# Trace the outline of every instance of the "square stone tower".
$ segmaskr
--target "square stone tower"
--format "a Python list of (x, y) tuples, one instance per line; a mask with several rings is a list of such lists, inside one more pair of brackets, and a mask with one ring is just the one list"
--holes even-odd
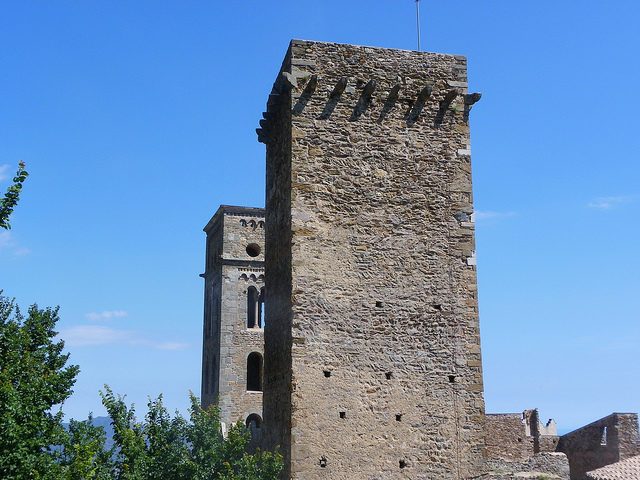
[(205, 406), (218, 401), (222, 422), (227, 426), (242, 420), (254, 430), (260, 429), (262, 421), (263, 350), (264, 304), (264, 210), (259, 208), (221, 206), (203, 230), (207, 233), (205, 280), (204, 321), (203, 331), (202, 402)]
[(468, 94), (465, 57), (292, 40), (257, 133), (267, 150), (266, 225), (267, 328), (265, 334), (264, 447), (280, 447), (286, 463), (283, 479), (462, 479), (481, 473), (484, 409), (478, 317), (468, 116), (480, 94)]

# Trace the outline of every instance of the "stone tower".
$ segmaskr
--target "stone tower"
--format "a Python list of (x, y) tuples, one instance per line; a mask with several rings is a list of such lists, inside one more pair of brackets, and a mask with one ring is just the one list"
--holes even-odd
[(458, 56), (293, 40), (277, 78), (258, 135), (267, 150), (266, 225), (267, 328), (265, 338), (264, 447), (279, 447), (285, 458), (284, 479), (464, 479), (481, 472), (484, 410), (477, 299), (468, 112), (481, 95), (467, 93), (466, 58)]
[(227, 426), (238, 421), (245, 421), (253, 430), (260, 429), (262, 421), (263, 347), (264, 308), (264, 210), (259, 208), (221, 206), (204, 229), (206, 233), (206, 250), (205, 287), (203, 341), (202, 389), (201, 394), (203, 406), (218, 401), (222, 422)]

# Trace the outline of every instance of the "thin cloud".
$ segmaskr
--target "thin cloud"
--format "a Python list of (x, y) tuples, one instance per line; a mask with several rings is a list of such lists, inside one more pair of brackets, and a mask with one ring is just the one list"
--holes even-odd
[(128, 316), (128, 312), (121, 310), (114, 310), (112, 311), (92, 312), (85, 314), (86, 318), (91, 321), (106, 321), (117, 318), (123, 318)]
[(2, 164), (4, 165), (0, 165), (0, 182), (2, 182), (8, 179), (9, 177), (10, 165), (6, 164)]
[(511, 211), (502, 212), (496, 211), (475, 211), (473, 217), (476, 222), (480, 222), (490, 220), (495, 220), (504, 219), (516, 216), (516, 213)]
[(71, 347), (94, 346), (115, 344), (130, 343), (133, 339), (132, 333), (127, 331), (114, 329), (109, 327), (94, 325), (80, 325), (61, 330), (59, 334), (60, 338), (64, 340), (66, 345)]
[(10, 232), (0, 232), (0, 249), (4, 249), (10, 247), (14, 245), (14, 242)]
[(60, 339), (64, 340), (67, 347), (110, 346), (120, 346), (143, 347), (168, 351), (175, 351), (187, 349), (191, 346), (187, 343), (168, 341), (158, 341), (142, 338), (135, 332), (130, 330), (118, 329), (101, 325), (80, 325), (62, 329), (58, 335)]
[(138, 338), (129, 343), (133, 346), (140, 346), (155, 349), (169, 351), (174, 351), (183, 350), (188, 348), (191, 346), (187, 343), (168, 341), (158, 341), (147, 339), (142, 339)]
[(15, 256), (20, 257), (27, 255), (32, 251), (25, 247), (18, 245), (11, 233), (11, 232), (4, 231), (0, 233), (0, 251), (6, 251)]
[(190, 345), (186, 343), (176, 342), (165, 342), (161, 343), (156, 343), (153, 347), (162, 350), (167, 350), (174, 351), (187, 349)]
[(627, 204), (632, 202), (636, 200), (637, 196), (631, 195), (621, 195), (617, 196), (612, 196), (598, 197), (589, 202), (587, 205), (590, 208), (603, 211), (612, 209), (621, 205)]

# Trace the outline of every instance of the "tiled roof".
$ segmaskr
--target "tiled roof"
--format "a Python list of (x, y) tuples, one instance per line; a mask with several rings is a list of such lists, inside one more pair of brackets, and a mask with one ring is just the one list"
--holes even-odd
[(592, 471), (587, 473), (587, 478), (594, 480), (625, 480), (640, 479), (640, 455), (638, 455), (627, 459)]

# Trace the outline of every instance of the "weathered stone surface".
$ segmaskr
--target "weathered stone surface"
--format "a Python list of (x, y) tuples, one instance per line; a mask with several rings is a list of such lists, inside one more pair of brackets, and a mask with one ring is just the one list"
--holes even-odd
[(559, 441), (555, 421), (551, 419), (545, 424), (541, 424), (537, 409), (530, 409), (521, 413), (487, 414), (485, 426), (486, 432), (486, 457), (491, 460), (496, 459), (510, 461), (525, 461), (532, 457), (537, 452), (555, 452)]
[(523, 461), (534, 455), (534, 438), (526, 433), (523, 416), (524, 415), (515, 413), (513, 414), (487, 414), (486, 419), (486, 442), (487, 448), (486, 453), (488, 458), (493, 459), (499, 459), (509, 461)]
[[(281, 94), (269, 104), (269, 137), (267, 143), (266, 276), (268, 293), (265, 355), (266, 371), (264, 400), (266, 448), (280, 447), (286, 461), (285, 479), (466, 479), (482, 469), (484, 407), (480, 356), (475, 267), (473, 223), (462, 226), (455, 216), (460, 212), (473, 213), (469, 154), (469, 131), (464, 113), (464, 88), (454, 94), (448, 82), (466, 82), (466, 62), (463, 57), (332, 44), (293, 41), (281, 71), (290, 71), (292, 63), (306, 66), (309, 75), (317, 75), (318, 83), (312, 96), (304, 95), (304, 85)], [(418, 110), (413, 104), (428, 84), (432, 92)], [(348, 82), (339, 95), (332, 94), (343, 78)]]
[(526, 460), (519, 462), (511, 462), (504, 460), (489, 460), (486, 465), (487, 473), (473, 478), (487, 480), (500, 480), (523, 479), (548, 480), (569, 480), (569, 464), (566, 456), (562, 453), (544, 452), (535, 455)]

